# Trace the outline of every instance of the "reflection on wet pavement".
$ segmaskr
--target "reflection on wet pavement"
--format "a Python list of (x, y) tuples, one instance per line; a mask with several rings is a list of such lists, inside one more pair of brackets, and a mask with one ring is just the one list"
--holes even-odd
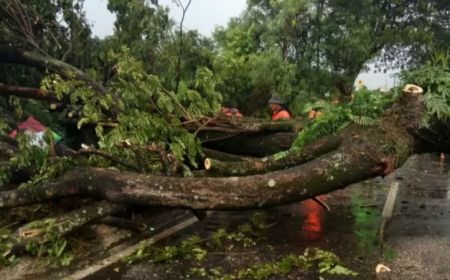
[[(302, 230), (303, 235), (306, 240), (310, 240), (312, 241), (320, 239), (323, 235), (324, 231), (324, 219), (325, 211), (324, 207), (317, 202), (311, 199), (301, 202), (302, 213), (305, 213), (305, 217), (303, 221), (303, 225)], [(319, 197), (324, 201), (326, 201), (326, 196)]]

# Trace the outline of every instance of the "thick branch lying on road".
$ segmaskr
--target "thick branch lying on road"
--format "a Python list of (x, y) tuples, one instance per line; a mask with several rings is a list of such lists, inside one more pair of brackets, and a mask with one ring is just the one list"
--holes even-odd
[[(88, 205), (87, 205), (75, 210), (58, 216), (54, 218), (47, 218), (43, 220), (34, 221), (21, 227), (16, 231), (14, 239), (18, 241), (4, 256), (18, 255), (24, 252), (26, 244), (33, 242), (40, 244), (46, 243), (51, 236), (56, 235), (61, 237), (72, 232), (86, 224), (96, 220), (124, 210), (126, 208), (122, 205), (118, 205), (103, 201)], [(50, 226), (52, 232), (46, 232)]]
[(274, 155), (260, 159), (256, 158), (252, 159), (248, 158), (238, 161), (223, 161), (213, 158), (206, 158), (204, 162), (205, 169), (212, 174), (219, 174), (225, 176), (229, 175), (234, 176), (240, 176), (264, 173), (271, 171), (284, 169), (298, 165), (318, 157), (337, 148), (341, 144), (341, 139), (335, 136), (328, 136), (308, 145), (306, 145), (300, 153), (290, 153), (281, 159), (279, 159)]

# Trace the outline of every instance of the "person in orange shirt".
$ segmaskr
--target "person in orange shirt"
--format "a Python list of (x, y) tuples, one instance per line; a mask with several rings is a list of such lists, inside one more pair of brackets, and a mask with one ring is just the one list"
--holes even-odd
[(242, 113), (236, 108), (233, 106), (231, 102), (225, 102), (222, 107), (222, 114), (227, 115), (225, 116), (230, 116), (243, 117)]
[(287, 120), (291, 119), (291, 114), (285, 104), (286, 103), (282, 97), (275, 95), (273, 95), (268, 102), (271, 110), (272, 112), (271, 120), (273, 121), (282, 120)]

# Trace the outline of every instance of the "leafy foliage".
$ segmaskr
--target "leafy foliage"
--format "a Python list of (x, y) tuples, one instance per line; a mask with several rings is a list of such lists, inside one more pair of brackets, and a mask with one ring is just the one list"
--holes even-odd
[(427, 110), (422, 123), (424, 126), (429, 127), (434, 118), (436, 120), (446, 122), (450, 119), (450, 52), (437, 52), (431, 59), (431, 60), (421, 67), (408, 71), (402, 72), (400, 76), (403, 81), (416, 84), (420, 86), (424, 89), (424, 100)]
[(205, 258), (207, 254), (207, 251), (200, 247), (198, 243), (202, 242), (199, 236), (194, 235), (181, 242), (181, 246), (167, 246), (163, 248), (159, 248), (143, 243), (136, 253), (126, 258), (127, 263), (135, 263), (143, 260), (150, 259), (155, 262), (163, 262), (175, 259), (192, 259), (201, 260)]
[(255, 238), (260, 238), (260, 233), (264, 230), (267, 217), (261, 213), (256, 213), (252, 218), (251, 224), (246, 224), (240, 225), (236, 231), (232, 232), (228, 232), (223, 229), (219, 229), (211, 234), (210, 238), (201, 239), (198, 235), (193, 235), (181, 242), (180, 246), (173, 246), (161, 248), (157, 248), (151, 244), (143, 244), (136, 253), (127, 258), (128, 262), (133, 263), (148, 259), (158, 262), (168, 261), (175, 259), (191, 259), (202, 260), (207, 256), (208, 251), (220, 249), (223, 250), (230, 250), (237, 247), (247, 248), (255, 246), (256, 242)]
[(203, 268), (197, 268), (191, 269), (191, 274), (202, 277), (208, 277), (208, 279), (221, 280), (254, 279), (264, 280), (276, 275), (281, 275), (285, 276), (292, 272), (295, 268), (306, 270), (310, 270), (317, 269), (321, 276), (326, 274), (335, 275), (339, 275), (355, 277), (359, 274), (341, 265), (338, 257), (331, 252), (318, 249), (307, 249), (303, 255), (288, 255), (277, 261), (264, 263), (241, 269), (235, 272), (228, 274), (223, 274), (219, 268), (207, 270)]
[[(218, 230), (212, 234), (211, 238), (213, 246), (217, 248), (224, 248), (228, 242), (228, 248), (229, 246), (233, 247), (236, 244), (241, 244), (245, 248), (256, 246), (256, 242), (252, 236), (252, 228), (247, 224), (241, 226), (236, 232), (228, 233), (223, 229)], [(229, 244), (230, 242), (234, 245)]]
[(85, 164), (82, 159), (70, 157), (55, 157), (53, 154), (54, 143), (52, 130), (47, 130), (42, 139), (35, 139), (40, 137), (38, 137), (24, 133), (19, 133), (17, 137), (18, 147), (18, 151), (9, 160), (9, 162), (0, 168), (0, 186), (9, 182), (11, 170), (26, 168), (28, 167), (36, 169), (36, 171), (29, 182), (22, 184), (23, 187), (33, 185), (47, 180), (59, 176), (73, 166)]
[(394, 95), (390, 93), (385, 93), (378, 91), (371, 91), (364, 88), (354, 93), (352, 101), (345, 104), (333, 104), (324, 100), (320, 100), (313, 103), (309, 103), (304, 106), (303, 113), (307, 114), (313, 110), (321, 113), (308, 122), (295, 140), (290, 150), (278, 153), (277, 158), (281, 158), (292, 152), (300, 152), (304, 145), (326, 135), (332, 134), (346, 127), (352, 123), (363, 126), (372, 126), (377, 125), (377, 119), (382, 112), (394, 101)]
[[(201, 239), (198, 235), (194, 235), (182, 241), (179, 246), (167, 246), (160, 248), (150, 244), (142, 244), (138, 251), (126, 259), (130, 263), (146, 260), (158, 263), (174, 260), (192, 260), (201, 261), (206, 259), (211, 251), (216, 252), (217, 250), (232, 251), (237, 248), (250, 248), (256, 245), (256, 238), (260, 238), (260, 235), (266, 227), (267, 217), (260, 213), (258, 213), (253, 216), (251, 224), (242, 224), (235, 232), (228, 232), (224, 229), (220, 229), (212, 233), (210, 238)], [(321, 275), (330, 274), (352, 276), (358, 275), (351, 270), (343, 266), (336, 255), (331, 252), (318, 249), (308, 249), (301, 255), (288, 255), (277, 261), (264, 263), (241, 269), (230, 273), (225, 273), (221, 267), (208, 269), (199, 267), (195, 267), (190, 270), (190, 276), (195, 276), (218, 280), (249, 279), (266, 279), (274, 275), (286, 275), (296, 268), (307, 270), (317, 270)]]
[(17, 241), (15, 238), (13, 238), (11, 233), (9, 229), (5, 228), (0, 228), (0, 266), (6, 266), (16, 264), (17, 260), (16, 256), (13, 255), (7, 258), (5, 257), (5, 253), (9, 251)]
[[(135, 162), (143, 171), (159, 170), (150, 161), (152, 159), (138, 156), (148, 154), (151, 147), (158, 147), (164, 151), (173, 154), (176, 160), (181, 163), (187, 159), (192, 166), (196, 166), (195, 159), (200, 152), (200, 147), (198, 139), (182, 127), (182, 120), (193, 121), (207, 115), (211, 115), (219, 110), (222, 96), (214, 90), (214, 81), (211, 71), (205, 68), (197, 70), (194, 88), (189, 88), (183, 84), (177, 94), (167, 90), (163, 87), (158, 77), (145, 72), (142, 64), (131, 56), (128, 49), (124, 48), (121, 54), (111, 53), (109, 58), (116, 62), (117, 75), (108, 83), (109, 93), (102, 95), (95, 93), (84, 82), (63, 79), (56, 75), (49, 76), (43, 83), (44, 88), (54, 91), (60, 99), (69, 94), (72, 105), (83, 104), (81, 110), (82, 115), (78, 124), (79, 127), (89, 123), (97, 123), (96, 132), (99, 139), (99, 147), (109, 153), (131, 162)], [(104, 122), (115, 122), (112, 128), (104, 129)], [(126, 141), (127, 146), (123, 146)], [(113, 116), (111, 112), (117, 115)]]
[(59, 236), (56, 223), (54, 219), (46, 219), (46, 220), (29, 223), (26, 228), (21, 228), (18, 235), (5, 228), (0, 229), (0, 266), (14, 265), (18, 259), (14, 254), (5, 259), (6, 254), (13, 246), (18, 244), (24, 240), (20, 235), (20, 232), (26, 232), (37, 235), (41, 237), (42, 242), (39, 242), (32, 238), (26, 242), (25, 248), (28, 253), (39, 258), (44, 257), (46, 258), (48, 262), (55, 263), (59, 265), (66, 266), (70, 265), (71, 261), (73, 260), (73, 256), (70, 251), (70, 249), (66, 240)]
[(169, 32), (174, 23), (169, 19), (168, 13), (168, 9), (160, 6), (153, 5), (150, 1), (138, 0), (109, 0), (107, 9), (116, 15), (116, 20), (114, 24), (116, 32), (104, 41), (105, 52), (111, 51), (118, 52), (125, 46), (129, 47), (131, 53), (135, 58), (144, 63), (145, 70), (155, 74), (162, 74), (163, 72), (156, 72), (159, 65), (161, 65), (158, 57), (161, 53), (161, 47), (167, 44), (170, 37)]
[[(288, 88), (281, 91), (289, 96), (291, 92), (297, 97), (312, 95), (320, 98), (337, 91), (336, 84), (340, 92), (351, 92), (354, 81), (359, 73), (367, 68), (367, 64), (375, 62), (379, 69), (394, 67), (408, 67), (422, 63), (425, 57), (438, 48), (448, 48), (449, 33), (447, 12), (449, 8), (441, 1), (432, 2), (426, 1), (368, 1), (364, 0), (340, 1), (306, 0), (302, 1), (284, 0), (279, 1), (253, 0), (248, 2), (247, 8), (241, 16), (231, 21), (226, 29), (217, 29), (215, 36), (223, 55), (233, 68), (240, 67), (235, 75), (220, 72), (223, 68), (218, 64), (217, 72), (229, 81), (236, 81), (224, 85), (221, 91), (232, 98), (239, 98), (257, 89), (246, 76), (245, 67), (242, 63), (251, 63), (254, 56), (274, 57), (279, 55), (287, 69), (292, 69), (292, 75), (286, 77)], [(271, 78), (282, 72), (273, 67)], [(423, 21), (424, 17), (434, 20)]]
[(39, 232), (42, 237), (43, 242), (38, 242), (33, 240), (29, 241), (26, 245), (26, 250), (33, 255), (38, 257), (47, 256), (49, 260), (63, 266), (68, 266), (73, 259), (73, 255), (69, 252), (67, 241), (59, 236), (56, 223), (54, 219), (48, 219), (43, 221), (30, 223), (25, 230), (35, 230)]
[(289, 64), (284, 61), (279, 51), (275, 50), (270, 50), (258, 53), (253, 53), (249, 54), (245, 52), (237, 57), (232, 50), (224, 49), (223, 53), (219, 54), (216, 58), (214, 64), (214, 69), (218, 80), (217, 85), (218, 90), (229, 100), (241, 105), (241, 109), (247, 114), (254, 113), (261, 113), (261, 108), (265, 108), (267, 100), (273, 92), (277, 92), (290, 100), (298, 93), (295, 89), (295, 69), (293, 64)]

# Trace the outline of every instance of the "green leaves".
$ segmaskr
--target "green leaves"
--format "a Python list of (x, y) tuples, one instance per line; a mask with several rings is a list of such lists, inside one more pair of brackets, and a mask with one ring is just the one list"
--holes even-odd
[(207, 251), (198, 244), (202, 242), (198, 235), (193, 235), (188, 238), (182, 241), (179, 246), (166, 246), (162, 248), (159, 248), (153, 245), (143, 243), (136, 253), (126, 258), (126, 260), (129, 264), (138, 262), (146, 259), (150, 259), (155, 262), (159, 263), (177, 259), (186, 259), (203, 260), (207, 255)]
[(250, 279), (256, 279), (260, 280), (269, 279), (274, 276), (285, 277), (295, 269), (308, 270), (313, 270), (317, 269), (322, 280), (322, 276), (329, 275), (339, 275), (352, 277), (356, 277), (358, 274), (340, 264), (340, 260), (334, 253), (318, 249), (307, 249), (303, 255), (299, 255), (289, 254), (275, 261), (263, 263), (240, 269), (228, 274), (223, 273), (220, 268), (211, 269), (208, 271), (203, 268), (195, 268), (191, 270), (191, 274), (215, 280), (227, 280)]
[[(222, 253), (226, 256), (231, 255), (237, 251), (237, 253), (246, 253), (245, 248), (251, 248), (257, 244), (252, 236), (261, 238), (260, 234), (264, 228), (260, 227), (263, 217), (259, 215), (253, 219), (253, 224), (242, 224), (235, 232), (228, 232), (224, 229), (220, 229), (212, 233), (210, 237), (202, 240), (198, 235), (193, 235), (184, 240), (177, 246), (172, 246), (158, 247), (153, 244), (142, 244), (136, 253), (125, 259), (130, 263), (146, 260), (157, 263), (164, 263), (182, 260), (191, 260), (190, 264), (202, 265), (201, 260), (205, 260), (208, 265), (208, 257), (212, 254), (216, 255)], [(340, 275), (353, 277), (357, 276), (357, 273), (345, 267), (334, 253), (320, 249), (312, 248), (304, 251), (303, 254), (289, 254), (281, 257), (277, 260), (259, 263), (249, 266), (245, 266), (236, 270), (227, 272), (225, 268), (219, 267), (212, 268), (196, 267), (191, 268), (189, 277), (193, 276), (202, 277), (213, 280), (262, 279), (269, 279), (274, 276), (285, 276), (291, 273), (295, 269), (314, 271), (318, 272), (320, 276), (331, 275)]]
[[(101, 150), (135, 164), (142, 172), (159, 172), (163, 169), (182, 167), (187, 174), (189, 173), (184, 161), (196, 168), (196, 159), (200, 153), (200, 143), (197, 138), (182, 127), (182, 121), (193, 121), (216, 113), (220, 108), (222, 99), (220, 94), (215, 91), (215, 82), (212, 72), (206, 68), (199, 68), (196, 73), (195, 80), (192, 87), (182, 82), (177, 94), (163, 87), (159, 77), (145, 72), (143, 64), (131, 55), (130, 49), (123, 47), (120, 52), (109, 52), (108, 57), (115, 69), (115, 75), (108, 83), (108, 92), (104, 93), (94, 92), (91, 87), (82, 81), (64, 80), (59, 75), (51, 75), (43, 80), (42, 87), (55, 92), (59, 99), (69, 99), (73, 106), (79, 110), (80, 116), (78, 123), (79, 128), (87, 124), (96, 124), (95, 130), (99, 140), (98, 144)], [(105, 165), (102, 161), (95, 159), (89, 163)], [(105, 123), (110, 124), (107, 130), (103, 127)], [(168, 160), (170, 155), (174, 160)]]
[(420, 67), (409, 71), (405, 71), (400, 74), (401, 79), (406, 83), (412, 83), (421, 86), (424, 90), (424, 102), (427, 110), (422, 122), (423, 126), (428, 127), (434, 121), (446, 121), (450, 120), (450, 52), (438, 52), (433, 56), (429, 62)]
[(13, 255), (7, 258), (5, 256), (5, 252), (6, 253), (18, 242), (12, 237), (12, 233), (9, 229), (5, 228), (0, 228), (0, 266), (5, 266), (14, 264), (17, 260), (17, 258)]
[(70, 249), (66, 240), (61, 237), (58, 232), (57, 225), (54, 219), (47, 219), (42, 221), (36, 221), (29, 224), (25, 227), (21, 228), (21, 231), (33, 231), (37, 233), (40, 237), (41, 242), (31, 239), (27, 242), (25, 247), (26, 251), (35, 256), (39, 257), (46, 257), (51, 262), (56, 263), (63, 266), (69, 266), (74, 256), (70, 253)]
[(446, 120), (450, 119), (450, 108), (447, 97), (445, 93), (445, 91), (441, 91), (437, 88), (435, 93), (437, 93), (438, 94), (434, 94), (429, 91), (424, 95), (424, 101), (427, 108), (427, 112), (432, 115), (436, 116), (438, 120)]
[(377, 125), (378, 122), (377, 119), (367, 116), (359, 116), (351, 114), (348, 115), (348, 116), (351, 121), (361, 126), (373, 126)]
[(378, 91), (370, 91), (365, 88), (355, 92), (352, 101), (347, 104), (332, 104), (326, 100), (321, 100), (304, 105), (303, 110), (303, 114), (307, 114), (313, 110), (322, 113), (309, 121), (303, 129), (299, 133), (290, 150), (286, 152), (278, 153), (276, 159), (284, 158), (288, 153), (295, 152), (300, 152), (305, 145), (317, 139), (326, 135), (332, 134), (344, 128), (352, 123), (363, 126), (373, 126), (378, 124), (377, 119), (384, 110), (393, 103), (394, 99), (392, 95)]

